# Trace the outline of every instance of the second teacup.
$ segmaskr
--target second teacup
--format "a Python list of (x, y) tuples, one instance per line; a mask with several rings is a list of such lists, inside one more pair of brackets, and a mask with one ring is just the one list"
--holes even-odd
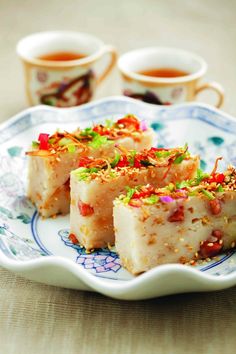
[(152, 47), (150, 48), (143, 48), (129, 52), (121, 56), (118, 61), (118, 66), (123, 79), (123, 94), (127, 96), (139, 99), (145, 102), (162, 105), (169, 105), (189, 101), (193, 101), (198, 93), (206, 89), (214, 90), (218, 96), (217, 107), (222, 106), (224, 99), (224, 90), (219, 84), (214, 82), (199, 84), (199, 80), (204, 76), (207, 70), (207, 65), (204, 59), (190, 52), (173, 48)]

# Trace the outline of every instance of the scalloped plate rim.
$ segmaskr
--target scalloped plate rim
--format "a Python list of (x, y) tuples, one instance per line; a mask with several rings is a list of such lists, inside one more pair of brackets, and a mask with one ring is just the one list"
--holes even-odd
[[(192, 281), (195, 282), (194, 291), (212, 291), (225, 289), (236, 285), (236, 271), (230, 274), (217, 277), (200, 271), (189, 266), (178, 264), (169, 264), (161, 265), (146, 272), (128, 281), (107, 282), (105, 279), (94, 277), (95, 276), (79, 266), (71, 260), (60, 256), (48, 256), (37, 259), (25, 261), (23, 262), (9, 259), (4, 255), (0, 253), (2, 257), (0, 260), (0, 264), (9, 270), (24, 276), (24, 272), (29, 270), (33, 271), (42, 269), (46, 267), (55, 266), (58, 268), (64, 268), (75, 276), (87, 286), (87, 290), (93, 290), (114, 298), (131, 300), (135, 299), (135, 292), (141, 287), (145, 285), (150, 286), (161, 279), (168, 280), (168, 277), (181, 277), (182, 280), (191, 278)], [(189, 282), (190, 287), (182, 284), (182, 289), (176, 293), (178, 293), (191, 291), (192, 286)], [(175, 293), (175, 290), (168, 292), (164, 291), (164, 294), (156, 294), (155, 297)], [(145, 297), (136, 298), (138, 299), (149, 298), (147, 290)], [(80, 289), (76, 287), (72, 287), (75, 289)], [(51, 282), (45, 282), (49, 284)]]
[[(210, 291), (224, 289), (236, 285), (236, 271), (226, 275), (221, 275), (217, 277), (198, 270), (192, 267), (179, 264), (171, 264), (161, 265), (127, 281), (118, 280), (117, 282), (110, 282), (104, 279), (95, 277), (87, 271), (79, 266), (71, 260), (60, 256), (48, 256), (32, 260), (20, 261), (9, 259), (0, 250), (0, 265), (14, 272), (29, 278), (31, 278), (23, 273), (30, 271), (39, 270), (45, 267), (55, 266), (59, 269), (61, 267), (67, 270), (75, 276), (87, 286), (87, 290), (93, 290), (112, 297), (120, 299), (142, 299), (176, 293), (176, 290), (157, 293), (156, 295), (135, 296), (135, 291), (144, 285), (150, 285), (164, 277), (166, 278), (177, 275), (184, 279), (190, 277), (196, 286), (192, 288), (202, 285), (200, 291)], [(235, 123), (235, 118), (229, 114), (222, 111), (208, 104), (195, 102), (186, 103), (173, 106), (158, 106), (152, 105), (129, 98), (121, 96), (112, 96), (107, 98), (103, 98), (78, 107), (66, 108), (58, 108), (41, 105), (34, 107), (27, 108), (0, 125), (0, 132), (19, 120), (27, 114), (39, 111), (46, 111), (57, 112), (61, 114), (83, 110), (88, 107), (92, 107), (107, 102), (115, 101), (132, 102), (141, 107), (151, 107), (156, 111), (163, 110), (167, 111), (179, 108), (190, 107), (202, 108), (218, 114)], [(182, 289), (178, 289), (177, 292), (187, 292), (192, 291), (190, 286), (182, 285)], [(44, 283), (50, 284), (50, 281)]]
[(139, 101), (135, 99), (122, 96), (111, 96), (109, 97), (100, 99), (84, 104), (80, 106), (67, 108), (60, 108), (43, 105), (39, 105), (32, 107), (27, 108), (18, 113), (14, 115), (6, 121), (0, 124), (0, 130), (2, 130), (9, 126), (13, 123), (21, 119), (21, 117), (25, 115), (36, 111), (36, 112), (41, 110), (46, 111), (57, 112), (61, 114), (69, 113), (71, 112), (83, 110), (87, 108), (102, 104), (106, 102), (115, 101), (132, 102), (138, 105), (145, 107), (151, 107), (156, 111), (160, 110), (164, 110), (166, 111), (171, 110), (175, 110), (178, 108), (191, 107), (202, 108), (218, 114), (232, 121), (232, 122), (236, 122), (236, 118), (229, 114), (209, 104), (205, 103), (195, 102), (191, 102), (173, 105), (167, 106), (159, 106)]

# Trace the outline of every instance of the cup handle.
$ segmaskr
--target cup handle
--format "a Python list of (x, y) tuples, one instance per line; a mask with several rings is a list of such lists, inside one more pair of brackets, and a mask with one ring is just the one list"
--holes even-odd
[(111, 45), (106, 45), (105, 47), (104, 45), (102, 56), (100, 57), (102, 57), (107, 54), (111, 55), (110, 56), (110, 60), (107, 66), (103, 72), (102, 72), (98, 78), (97, 77), (96, 84), (98, 85), (106, 78), (114, 66), (117, 60), (117, 53), (114, 47), (110, 46)]
[(224, 89), (223, 88), (219, 83), (215, 82), (208, 82), (210, 83), (205, 83), (196, 88), (195, 95), (196, 95), (205, 90), (212, 90), (217, 93), (218, 96), (218, 100), (215, 106), (218, 108), (219, 108), (223, 105), (224, 101), (224, 97), (225, 97), (224, 93)]

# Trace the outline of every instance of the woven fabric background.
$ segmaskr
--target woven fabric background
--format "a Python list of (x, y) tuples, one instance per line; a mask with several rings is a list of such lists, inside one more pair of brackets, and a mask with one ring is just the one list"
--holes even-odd
[(50, 354), (70, 354), (74, 353), (85, 354), (133, 354), (154, 353), (167, 354), (200, 353), (205, 354), (234, 353), (236, 346), (236, 288), (221, 292), (177, 295), (151, 300), (134, 302), (120, 301), (110, 299), (98, 294), (56, 288), (31, 282), (15, 276), (4, 270), (0, 271), (1, 280), (0, 301), (1, 305), (0, 332), (1, 354), (45, 353)]
[[(95, 293), (83, 292), (51, 287), (25, 280), (1, 268), (0, 273), (0, 354), (111, 354), (185, 354), (230, 354), (236, 352), (236, 287), (220, 292), (178, 295), (145, 301), (131, 302), (113, 300)], [(3, 121), (26, 107), (23, 85), (23, 75), (21, 65), (15, 54), (15, 45), (19, 39), (29, 33), (43, 30), (66, 29), (93, 33), (108, 43), (115, 45), (120, 53), (139, 47), (154, 45), (182, 47), (196, 52), (204, 57), (210, 66), (205, 80), (215, 79), (226, 88), (226, 100), (223, 109), (236, 116), (235, 94), (236, 90), (236, 28), (235, 23), (236, 1), (206, 0), (181, 0), (177, 1), (141, 0), (65, 0), (36, 1), (32, 0), (0, 0), (0, 71), (1, 83), (0, 106), (0, 121)], [(118, 73), (115, 71), (99, 89), (95, 97), (102, 97), (121, 93)], [(213, 104), (215, 97), (204, 93), (198, 98)]]

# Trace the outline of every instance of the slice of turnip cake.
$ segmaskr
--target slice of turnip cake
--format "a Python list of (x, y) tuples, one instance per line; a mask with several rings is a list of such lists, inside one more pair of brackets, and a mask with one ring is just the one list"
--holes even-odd
[(139, 151), (145, 148), (150, 148), (153, 144), (154, 133), (152, 129), (147, 126), (145, 122), (141, 122), (131, 114), (114, 122), (108, 121), (103, 125), (99, 124), (92, 127), (70, 133), (64, 132), (57, 132), (50, 136), (47, 134), (40, 134), (38, 141), (32, 143), (32, 151), (27, 152), (29, 159), (28, 186), (28, 196), (35, 205), (39, 212), (44, 217), (49, 217), (60, 213), (65, 214), (69, 212), (70, 197), (69, 180), (69, 176), (70, 172), (78, 167), (78, 159), (82, 156), (105, 157), (114, 156), (117, 144), (127, 149), (135, 149)]
[(224, 173), (214, 173), (207, 175), (199, 171), (196, 178), (175, 184), (171, 183), (164, 188), (156, 188), (149, 185), (128, 189), (127, 193), (117, 198), (114, 202), (114, 223), (116, 248), (123, 266), (134, 274), (144, 272), (160, 264), (171, 263), (196, 264), (199, 260), (206, 259), (216, 256), (222, 251), (235, 247), (236, 241), (236, 171), (232, 166)]
[(199, 158), (196, 156), (191, 156), (186, 147), (181, 148), (167, 149), (152, 148), (141, 152), (131, 151), (127, 153), (117, 153), (113, 159), (99, 159), (85, 158), (80, 160), (80, 168), (71, 173), (71, 199), (70, 222), (70, 232), (79, 242), (83, 246), (88, 250), (103, 247), (114, 243), (113, 216), (112, 218), (113, 200), (128, 186), (133, 187), (142, 184), (151, 183), (155, 186), (160, 187), (172, 182), (173, 183), (179, 180), (192, 178), (195, 176), (199, 163)]

